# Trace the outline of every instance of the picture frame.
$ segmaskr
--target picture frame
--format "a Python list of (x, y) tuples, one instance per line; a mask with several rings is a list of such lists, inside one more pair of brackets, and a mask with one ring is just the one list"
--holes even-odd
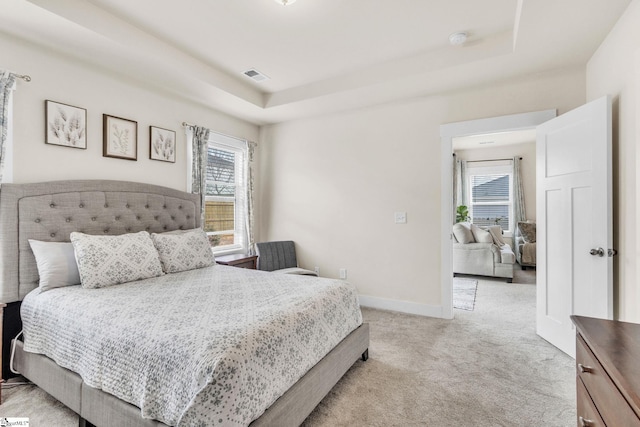
[(87, 149), (87, 110), (83, 108), (70, 105), (50, 100), (45, 100), (45, 144), (62, 146), (72, 148)]
[(103, 157), (109, 157), (128, 160), (137, 161), (137, 122), (135, 121), (114, 116), (103, 114)]
[(152, 160), (162, 161), (171, 163), (175, 163), (176, 159), (176, 132), (174, 131), (154, 126), (149, 126), (149, 158)]

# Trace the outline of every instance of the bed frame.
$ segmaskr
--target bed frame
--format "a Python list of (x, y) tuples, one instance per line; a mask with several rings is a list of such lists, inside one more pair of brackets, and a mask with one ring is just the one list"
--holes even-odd
[[(194, 228), (201, 226), (199, 195), (153, 185), (133, 182), (80, 180), (25, 184), (3, 184), (0, 190), (0, 303), (10, 303), (15, 314), (23, 297), (38, 286), (37, 267), (27, 239), (50, 241), (68, 241), (71, 231), (80, 231), (89, 234), (115, 235), (146, 230), (151, 233)], [(14, 368), (27, 378), (78, 414), (80, 418), (80, 426), (167, 426), (155, 420), (143, 419), (138, 408), (98, 389), (87, 386), (77, 374), (59, 366), (46, 356), (25, 352), (21, 341), (15, 340)], [(351, 333), (250, 425), (261, 426), (299, 426), (344, 374), (359, 358), (368, 359), (369, 325), (365, 323)], [(18, 316), (5, 316), (5, 333), (22, 327)]]

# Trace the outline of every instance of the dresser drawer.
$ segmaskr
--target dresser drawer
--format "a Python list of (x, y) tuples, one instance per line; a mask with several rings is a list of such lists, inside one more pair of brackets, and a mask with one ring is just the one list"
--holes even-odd
[(577, 405), (578, 427), (606, 427), (590, 397), (582, 381), (579, 377), (577, 380)]
[(578, 334), (576, 345), (576, 359), (578, 376), (584, 385), (604, 422), (607, 426), (624, 427), (640, 427), (640, 421), (636, 415), (602, 367), (581, 336)]

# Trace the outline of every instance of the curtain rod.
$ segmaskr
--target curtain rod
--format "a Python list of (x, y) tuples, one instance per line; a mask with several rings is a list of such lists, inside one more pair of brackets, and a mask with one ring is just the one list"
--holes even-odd
[(17, 75), (16, 73), (16, 77), (22, 79), (27, 82), (29, 82), (31, 81), (31, 77), (28, 75)]
[[(500, 161), (506, 161), (513, 160), (513, 158), (507, 158), (503, 159), (493, 159), (481, 160), (477, 160), (467, 161), (467, 163), (479, 162), (483, 162)], [(524, 157), (519, 157), (520, 160), (524, 159), (522, 158)]]

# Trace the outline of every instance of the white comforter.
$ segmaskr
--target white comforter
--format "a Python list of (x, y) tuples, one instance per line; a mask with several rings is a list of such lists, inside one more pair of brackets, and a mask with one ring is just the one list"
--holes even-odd
[(82, 289), (79, 285), (42, 292), (37, 289), (27, 295), (22, 304), (22, 316), (26, 351), (47, 355), (60, 365), (78, 373), (88, 385), (101, 389), (141, 408), (143, 417), (181, 426), (247, 425), (256, 418), (348, 334), (363, 322), (356, 293), (352, 286), (340, 281), (260, 272), (219, 265), (100, 289)]

